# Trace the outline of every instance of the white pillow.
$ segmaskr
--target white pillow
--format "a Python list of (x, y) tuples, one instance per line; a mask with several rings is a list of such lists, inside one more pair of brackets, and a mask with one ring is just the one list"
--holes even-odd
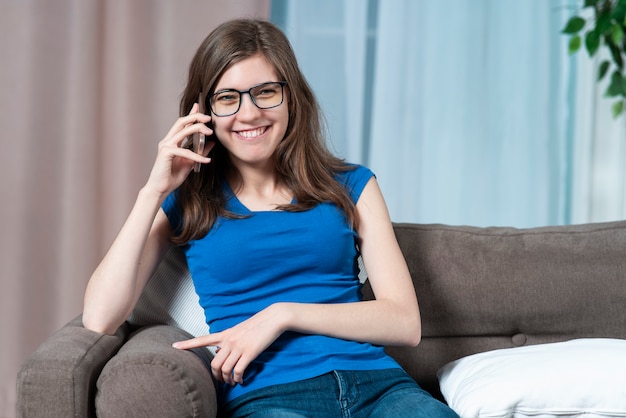
[(497, 350), (472, 355), (447, 364), (438, 371), (441, 390), (449, 406), (463, 418), (478, 417), (534, 417), (626, 417), (626, 339), (580, 339), (563, 342)]
[(195, 290), (192, 279), (187, 266), (185, 256), (181, 249), (173, 246), (169, 251), (147, 284), (133, 312), (127, 322), (137, 325), (165, 324), (175, 326), (191, 334), (195, 337), (209, 334), (209, 330), (203, 310), (199, 303), (199, 298)]

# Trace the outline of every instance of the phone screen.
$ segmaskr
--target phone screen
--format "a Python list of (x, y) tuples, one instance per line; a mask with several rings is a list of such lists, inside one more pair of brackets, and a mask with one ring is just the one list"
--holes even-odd
[[(201, 133), (193, 133), (193, 151), (199, 154), (203, 154), (205, 145), (205, 135)], [(198, 98), (199, 113), (205, 114), (205, 108), (203, 99), (202, 92), (200, 92)], [(194, 172), (199, 172), (201, 168), (201, 163), (196, 163), (194, 168)]]

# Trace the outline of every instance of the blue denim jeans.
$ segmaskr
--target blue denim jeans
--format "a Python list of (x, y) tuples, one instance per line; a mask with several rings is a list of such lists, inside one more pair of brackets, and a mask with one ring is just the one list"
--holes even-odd
[(419, 418), (458, 418), (457, 414), (444, 404), (435, 399), (428, 393), (420, 388), (414, 380), (401, 369), (388, 369), (369, 371), (334, 371), (315, 378), (293, 383), (277, 385), (256, 390), (240, 397), (227, 404), (220, 412), (220, 417), (237, 418), (241, 417), (266, 418), (315, 418), (319, 417), (346, 418)]

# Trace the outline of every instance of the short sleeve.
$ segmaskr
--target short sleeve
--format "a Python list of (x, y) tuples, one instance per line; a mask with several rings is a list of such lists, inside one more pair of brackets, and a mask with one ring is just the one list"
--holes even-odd
[(338, 174), (338, 181), (345, 186), (353, 201), (356, 204), (364, 188), (371, 178), (375, 177), (374, 173), (369, 168), (359, 165), (353, 165), (351, 170), (344, 172)]
[(180, 233), (181, 223), (181, 219), (179, 207), (177, 203), (178, 195), (178, 191), (174, 191), (166, 198), (161, 207), (165, 213), (172, 227), (176, 233)]

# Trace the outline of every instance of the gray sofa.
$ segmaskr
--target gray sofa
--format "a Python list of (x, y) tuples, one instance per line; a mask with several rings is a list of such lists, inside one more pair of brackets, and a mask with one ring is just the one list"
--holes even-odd
[[(626, 338), (626, 221), (593, 224), (522, 229), (496, 227), (486, 228), (438, 225), (395, 224), (395, 231), (413, 278), (422, 314), (423, 340), (416, 348), (388, 347), (388, 352), (426, 389), (441, 399), (436, 370), (451, 361), (473, 354), (498, 349), (555, 342), (587, 337)], [(206, 366), (211, 357), (207, 351), (185, 352), (170, 348), (173, 341), (189, 338), (189, 334), (173, 326), (157, 324), (138, 328), (125, 323), (114, 336), (104, 336), (84, 329), (78, 317), (49, 338), (24, 364), (17, 379), (19, 417), (88, 417), (97, 416), (132, 417), (207, 417), (215, 415), (215, 392)], [(363, 290), (367, 298), (372, 296), (366, 282)]]

